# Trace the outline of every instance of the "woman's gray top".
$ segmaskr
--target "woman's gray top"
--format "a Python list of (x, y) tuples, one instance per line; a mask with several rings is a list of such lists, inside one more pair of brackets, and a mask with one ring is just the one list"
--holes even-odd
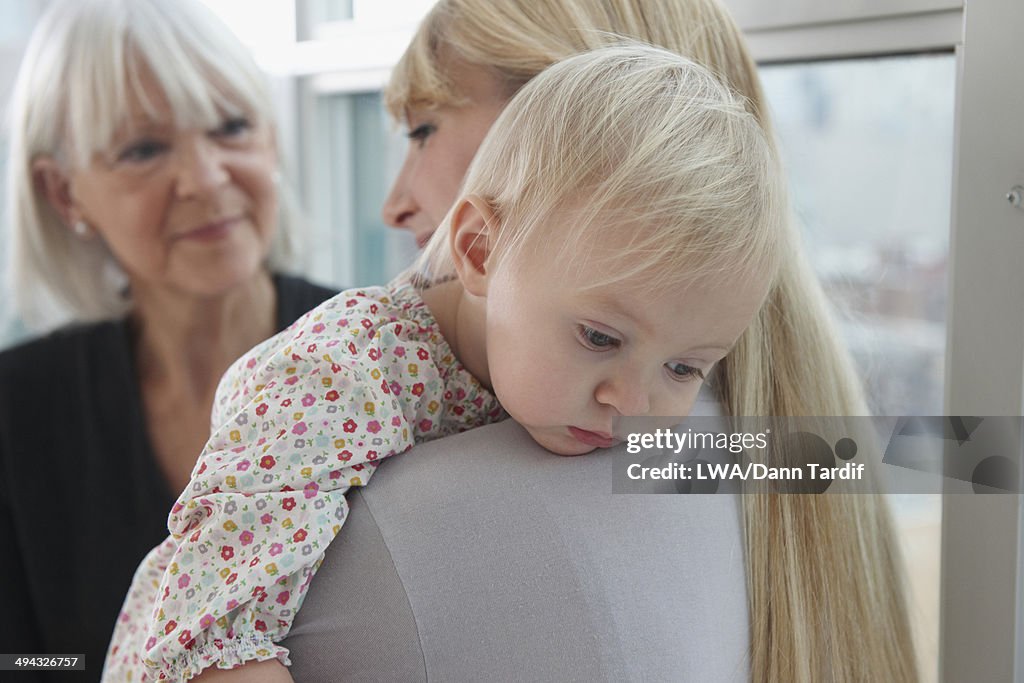
[(296, 683), (347, 681), (748, 681), (748, 621), (739, 501), (732, 495), (613, 495), (611, 459), (622, 446), (574, 458), (560, 457), (538, 448), (518, 424), (507, 421), (422, 445), (383, 464), (368, 487), (350, 492), (351, 515), (336, 540), (331, 544), (285, 644), (290, 650)]

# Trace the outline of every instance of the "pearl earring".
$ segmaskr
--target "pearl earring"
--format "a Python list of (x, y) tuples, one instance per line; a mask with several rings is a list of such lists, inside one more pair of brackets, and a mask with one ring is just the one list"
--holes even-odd
[(91, 234), (91, 229), (89, 225), (83, 220), (78, 220), (74, 222), (72, 229), (76, 236), (82, 238), (86, 237)]

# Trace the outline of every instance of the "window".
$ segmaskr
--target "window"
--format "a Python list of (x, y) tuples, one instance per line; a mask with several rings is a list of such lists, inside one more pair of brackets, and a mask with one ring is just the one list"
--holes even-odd
[[(836, 310), (841, 329), (864, 378), (873, 413), (881, 415), (942, 415), (946, 331), (945, 327), (956, 60), (952, 53), (764, 66), (761, 75), (778, 134), (796, 219), (803, 229), (806, 248)], [(942, 497), (935, 495), (893, 495), (891, 499), (906, 564), (923, 679), (937, 680)]]

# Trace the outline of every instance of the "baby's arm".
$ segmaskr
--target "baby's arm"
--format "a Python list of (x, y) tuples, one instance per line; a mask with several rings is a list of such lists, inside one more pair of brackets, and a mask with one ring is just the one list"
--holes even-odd
[(229, 667), (256, 660), (287, 662), (287, 649), (275, 644), (285, 637), (324, 551), (347, 516), (346, 490), (364, 484), (380, 459), (408, 449), (414, 438), (410, 417), (420, 418), (427, 403), (432, 414), (440, 404), (442, 383), (429, 362), (420, 363), (427, 384), (438, 391), (397, 393), (393, 367), (410, 365), (406, 352), (421, 358), (417, 341), (408, 342), (397, 359), (389, 354), (394, 345), (380, 344), (380, 327), (359, 324), (363, 339), (342, 325), (347, 312), (316, 309), (278, 347), (252, 365), (248, 360), (234, 365), (233, 371), (249, 373), (240, 384), (225, 379), (220, 391), (232, 391), (229, 402), (242, 407), (234, 416), (222, 409), (223, 420), (205, 449), (188, 488), (173, 510), (168, 523), (178, 542), (161, 583), (145, 647), (150, 674), (167, 673), (173, 680), (215, 666)]

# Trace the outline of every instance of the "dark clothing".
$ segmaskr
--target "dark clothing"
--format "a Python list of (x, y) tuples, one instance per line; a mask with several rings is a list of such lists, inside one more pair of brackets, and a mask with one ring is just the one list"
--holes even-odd
[[(179, 492), (171, 490), (157, 464), (147, 430), (127, 319), (68, 327), (0, 354), (0, 652), (36, 654), (85, 654), (87, 673), (58, 672), (3, 674), (15, 681), (98, 681), (112, 630), (136, 567), (151, 548), (167, 538), (167, 515)], [(336, 293), (293, 277), (275, 276), (278, 330)]]

